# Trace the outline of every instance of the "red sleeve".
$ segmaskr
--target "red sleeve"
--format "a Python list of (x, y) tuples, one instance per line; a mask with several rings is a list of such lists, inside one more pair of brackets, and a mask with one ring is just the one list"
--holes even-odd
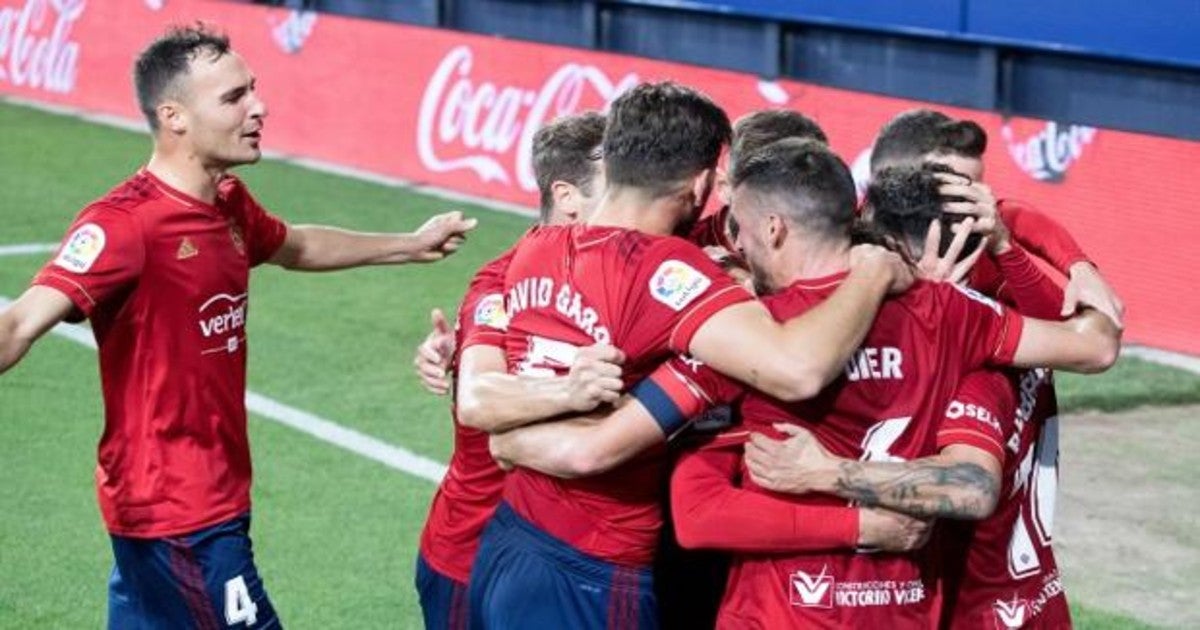
[(995, 257), (1004, 280), (998, 297), (1014, 305), (1023, 315), (1044, 319), (1059, 319), (1064, 298), (1062, 289), (1048, 276), (1042, 272), (1019, 244), (1014, 242), (1009, 251)]
[(696, 246), (681, 239), (667, 238), (656, 243), (640, 264), (640, 269), (632, 290), (633, 307), (625, 311), (638, 318), (636, 322), (627, 322), (630, 328), (657, 334), (666, 331), (667, 347), (678, 355), (686, 353), (694, 334), (708, 319), (728, 306), (753, 299), (753, 296), (726, 274)]
[(54, 288), (65, 294), (73, 303), (84, 318), (90, 317), (96, 305), (134, 284), (141, 274), (145, 260), (145, 244), (140, 223), (135, 216), (123, 210), (99, 204), (87, 207), (75, 220), (54, 256), (33, 279), (32, 284)]
[(686, 454), (680, 460), (671, 479), (671, 507), (678, 541), (684, 548), (710, 548), (738, 552), (807, 552), (850, 549), (856, 547), (859, 526), (857, 509), (848, 507), (799, 505), (735, 486), (741, 462), (741, 444), (730, 447), (726, 441), (723, 446), (706, 448)]
[(950, 322), (954, 325), (947, 328), (948, 333), (955, 336), (952, 342), (964, 351), (965, 365), (972, 369), (988, 365), (1006, 366), (1011, 364), (1023, 330), (1023, 319), (1019, 313), (972, 289), (949, 283), (937, 284), (938, 290), (946, 292), (947, 301), (944, 321)]
[(1049, 262), (1062, 273), (1067, 274), (1071, 265), (1080, 262), (1091, 262), (1069, 232), (1046, 214), (1020, 202), (1005, 199), (999, 201), (997, 205), (1000, 216), (1012, 234), (1014, 239), (1032, 253)]
[(716, 211), (698, 220), (692, 229), (688, 237), (689, 241), (701, 248), (712, 246), (724, 248), (732, 254), (736, 255), (736, 251), (730, 241), (726, 227), (730, 207), (726, 205)]
[(1002, 465), (1005, 457), (1004, 445), (1005, 437), (1011, 431), (1015, 417), (1016, 395), (1012, 383), (1004, 373), (993, 370), (980, 370), (968, 374), (959, 384), (958, 388), (941, 421), (937, 437), (938, 450), (954, 444), (963, 444), (979, 448), (993, 455)]
[(242, 236), (250, 266), (254, 267), (264, 263), (272, 257), (283, 243), (287, 235), (288, 225), (277, 217), (267, 211), (256, 201), (242, 182), (230, 176), (226, 195), (227, 203), (232, 205), (235, 216), (240, 217)]
[(474, 345), (486, 345), (503, 347), (503, 339), (508, 323), (508, 318), (504, 303), (504, 279), (506, 270), (516, 248), (509, 250), (497, 258), (484, 265), (472, 279), (458, 311), (456, 331), (458, 341), (457, 346), (458, 352)]

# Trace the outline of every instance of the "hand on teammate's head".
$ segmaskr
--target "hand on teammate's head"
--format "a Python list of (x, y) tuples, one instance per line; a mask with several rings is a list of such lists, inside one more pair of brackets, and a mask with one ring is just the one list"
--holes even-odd
[(974, 265), (986, 249), (986, 240), (982, 242), (966, 257), (961, 257), (970, 236), (974, 231), (975, 217), (970, 217), (951, 225), (950, 229), (955, 233), (944, 255), (938, 255), (941, 239), (942, 225), (940, 221), (931, 221), (922, 256), (916, 263), (922, 278), (930, 281), (959, 283), (965, 279)]

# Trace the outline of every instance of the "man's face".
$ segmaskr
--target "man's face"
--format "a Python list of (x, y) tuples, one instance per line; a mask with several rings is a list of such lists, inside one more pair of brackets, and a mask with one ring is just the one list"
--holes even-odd
[(255, 79), (245, 62), (238, 54), (231, 52), (217, 57), (202, 51), (190, 64), (190, 72), (181, 79), (181, 107), (186, 126), (184, 136), (191, 149), (206, 166), (227, 167), (257, 162), (261, 156), (260, 143), (263, 120), (267, 114), (266, 106), (255, 91)]
[(924, 156), (923, 161), (933, 163), (941, 164), (950, 168), (956, 172), (967, 176), (974, 182), (983, 182), (984, 170), (982, 159), (966, 157), (956, 154), (934, 152)]
[(773, 290), (770, 266), (770, 248), (767, 239), (767, 215), (770, 209), (763, 207), (763, 197), (750, 191), (744, 186), (739, 186), (733, 190), (730, 212), (730, 231), (733, 238), (733, 244), (747, 265), (753, 277), (755, 292), (760, 295), (770, 294)]

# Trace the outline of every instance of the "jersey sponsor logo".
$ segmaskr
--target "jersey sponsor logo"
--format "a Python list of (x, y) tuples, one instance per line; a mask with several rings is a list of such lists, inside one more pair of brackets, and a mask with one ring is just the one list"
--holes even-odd
[(682, 261), (672, 259), (662, 262), (650, 280), (650, 290), (653, 298), (676, 311), (680, 311), (702, 294), (711, 284), (711, 280), (702, 273)]
[(790, 591), (792, 605), (809, 608), (832, 608), (834, 580), (832, 576), (827, 574), (828, 568), (826, 564), (818, 575), (813, 576), (799, 569), (788, 578), (792, 587)]
[(1001, 432), (1001, 427), (999, 422), (995, 415), (988, 409), (982, 406), (977, 405), (954, 400), (949, 405), (946, 412), (946, 418), (951, 419), (958, 419), (964, 417), (974, 419), (986, 424), (997, 432)]
[(997, 600), (993, 605), (993, 609), (997, 630), (1010, 630), (1022, 627), (1026, 621), (1029, 610), (1027, 602), (1014, 596), (1011, 601)]
[(104, 231), (99, 225), (92, 223), (86, 223), (75, 230), (67, 239), (54, 262), (58, 266), (74, 273), (86, 273), (93, 265), (104, 249), (106, 242), (106, 235)]
[(900, 349), (893, 347), (876, 348), (872, 346), (856, 350), (845, 367), (845, 373), (848, 380), (852, 382), (863, 380), (902, 379), (903, 375), (901, 368), (903, 359)]
[(188, 237), (184, 237), (176, 253), (176, 260), (184, 260), (194, 257), (199, 254), (199, 251)]
[(902, 580), (841, 581), (829, 572), (828, 565), (824, 565), (819, 573), (814, 574), (799, 569), (788, 576), (790, 603), (796, 607), (830, 609), (835, 607), (844, 608), (888, 607), (918, 605), (926, 599), (925, 587), (920, 579)]
[(997, 302), (973, 289), (967, 287), (952, 283), (951, 286), (970, 299), (985, 305), (995, 312), (998, 316), (1002, 316), (1003, 312), (1001, 307)]
[(500, 330), (507, 330), (508, 318), (504, 308), (502, 293), (492, 293), (484, 296), (477, 303), (473, 317), (474, 325), (479, 326), (484, 326)]
[(223, 351), (229, 353), (234, 353), (241, 347), (242, 335), (246, 323), (247, 305), (247, 293), (233, 295), (222, 293), (209, 298), (198, 310), (200, 316), (198, 324), (207, 346), (207, 340), (220, 341), (215, 345), (202, 349), (202, 355)]

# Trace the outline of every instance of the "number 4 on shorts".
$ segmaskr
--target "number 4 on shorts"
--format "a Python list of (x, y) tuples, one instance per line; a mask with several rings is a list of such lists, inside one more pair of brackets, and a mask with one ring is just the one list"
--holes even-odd
[(232, 626), (243, 622), (248, 627), (254, 625), (257, 619), (257, 607), (251, 597), (247, 586), (242, 576), (238, 575), (225, 583), (225, 616), (227, 624)]

